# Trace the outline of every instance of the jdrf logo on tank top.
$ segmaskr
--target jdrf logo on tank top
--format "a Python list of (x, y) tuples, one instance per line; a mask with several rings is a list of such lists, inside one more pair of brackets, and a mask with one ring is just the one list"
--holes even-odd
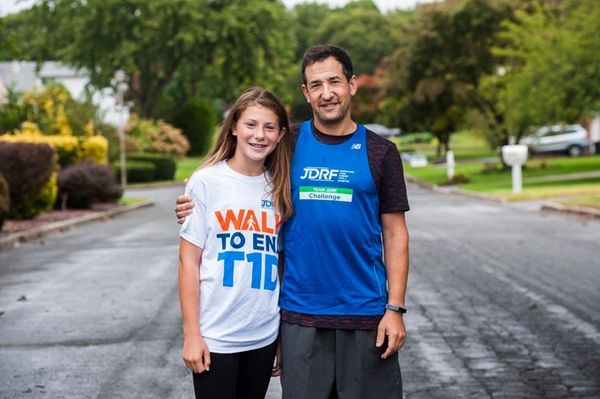
[[(252, 209), (228, 209), (224, 211), (215, 211), (215, 216), (223, 232), (215, 234), (221, 250), (218, 255), (218, 260), (223, 262), (224, 271), (223, 282), (223, 287), (233, 287), (236, 264), (240, 262), (249, 262), (252, 266), (252, 278), (250, 284), (251, 288), (257, 289), (274, 290), (277, 285), (277, 268), (278, 264), (277, 251), (277, 234), (280, 223), (280, 217), (276, 212), (274, 222), (272, 217), (273, 211), (262, 211), (258, 214)], [(270, 204), (262, 203), (263, 207), (268, 208)]]
[[(299, 200), (318, 200), (325, 201), (352, 202), (353, 193), (353, 189), (345, 187), (315, 186), (307, 186), (301, 185), (299, 188)], [(350, 181), (351, 176), (355, 173), (353, 170), (346, 170), (321, 167), (310, 167), (303, 168), (302, 174), (300, 180), (315, 182), (340, 183), (347, 185)]]

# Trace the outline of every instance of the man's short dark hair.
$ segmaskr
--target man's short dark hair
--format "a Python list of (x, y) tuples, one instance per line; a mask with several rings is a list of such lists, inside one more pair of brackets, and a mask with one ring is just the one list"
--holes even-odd
[(330, 57), (334, 57), (342, 66), (344, 75), (349, 82), (353, 74), (354, 76), (352, 63), (351, 59), (347, 52), (342, 48), (334, 45), (323, 44), (311, 47), (304, 53), (302, 67), (302, 75), (304, 84), (307, 83), (305, 71), (306, 68), (314, 63), (322, 61)]

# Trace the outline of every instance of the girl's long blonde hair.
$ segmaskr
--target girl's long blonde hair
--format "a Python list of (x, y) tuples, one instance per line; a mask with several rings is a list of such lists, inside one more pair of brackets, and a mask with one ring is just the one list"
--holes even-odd
[(233, 131), (243, 112), (250, 106), (259, 105), (268, 109), (276, 114), (283, 137), (272, 153), (268, 155), (265, 161), (265, 169), (270, 173), (272, 188), (271, 196), (275, 206), (284, 221), (293, 215), (290, 178), (290, 166), (293, 147), (293, 143), (290, 131), (288, 116), (284, 106), (278, 97), (272, 93), (260, 87), (250, 87), (240, 95), (231, 108), (227, 116), (221, 125), (216, 142), (201, 167), (212, 165), (218, 162), (233, 157), (237, 143), (237, 137), (233, 135)]

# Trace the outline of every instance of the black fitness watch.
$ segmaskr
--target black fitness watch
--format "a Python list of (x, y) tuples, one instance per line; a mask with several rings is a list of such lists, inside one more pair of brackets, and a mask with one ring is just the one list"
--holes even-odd
[(402, 314), (406, 313), (407, 311), (405, 308), (391, 304), (386, 304), (385, 307), (385, 309), (390, 310), (401, 313)]

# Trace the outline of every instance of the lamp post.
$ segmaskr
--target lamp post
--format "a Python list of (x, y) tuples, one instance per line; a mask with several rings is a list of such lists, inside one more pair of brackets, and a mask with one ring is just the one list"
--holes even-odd
[(126, 161), (126, 152), (125, 127), (126, 122), (125, 119), (125, 114), (126, 108), (124, 98), (124, 94), (127, 88), (127, 83), (125, 82), (126, 74), (120, 70), (115, 73), (115, 77), (117, 93), (116, 106), (117, 104), (117, 111), (119, 115), (119, 124), (118, 131), (120, 154), (120, 177), (122, 190), (125, 190), (127, 184)]

